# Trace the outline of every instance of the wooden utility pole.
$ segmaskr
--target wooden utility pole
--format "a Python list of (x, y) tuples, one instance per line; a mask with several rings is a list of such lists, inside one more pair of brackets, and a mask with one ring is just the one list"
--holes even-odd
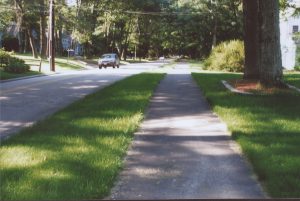
[(54, 26), (55, 26), (54, 19), (54, 0), (50, 0), (50, 8), (49, 25), (49, 47), (48, 45), (49, 53), (49, 57), (50, 69), (51, 71), (55, 71), (55, 49)]

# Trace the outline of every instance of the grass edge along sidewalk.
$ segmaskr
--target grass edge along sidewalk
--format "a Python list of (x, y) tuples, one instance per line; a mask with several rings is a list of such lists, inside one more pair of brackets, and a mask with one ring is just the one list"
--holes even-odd
[(22, 131), (17, 135), (3, 142), (0, 150), (1, 184), (1, 200), (39, 200), (62, 199), (84, 199), (103, 198), (108, 195), (120, 169), (129, 144), (133, 138), (133, 134), (143, 118), (143, 114), (155, 88), (164, 75), (152, 73), (144, 73), (127, 78), (82, 99), (74, 103), (35, 125)]
[(284, 94), (280, 93), (268, 96), (245, 96), (231, 93), (224, 88), (220, 81), (232, 79), (241, 78), (241, 74), (227, 73), (193, 73), (193, 77), (204, 93), (213, 109), (227, 125), (232, 134), (233, 138), (241, 145), (243, 151), (251, 163), (258, 178), (270, 196), (284, 198), (300, 198), (300, 159), (299, 155), (300, 151), (300, 94), (297, 92), (293, 93), (291, 92)]

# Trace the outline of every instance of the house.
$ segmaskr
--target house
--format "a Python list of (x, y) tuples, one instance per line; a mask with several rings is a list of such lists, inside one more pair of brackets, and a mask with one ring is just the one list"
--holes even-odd
[(71, 37), (71, 35), (64, 33), (62, 37), (62, 46), (64, 51), (69, 51), (67, 50), (72, 49), (75, 51), (69, 55), (72, 55), (79, 56), (83, 55), (83, 46)]
[[(281, 44), (282, 62), (283, 67), (288, 70), (293, 70), (295, 66), (296, 62), (296, 54), (297, 46), (296, 42), (293, 38), (294, 34), (299, 32), (300, 30), (300, 16), (293, 16), (294, 11), (295, 10), (291, 8), (286, 11), (281, 13), (280, 18), (280, 40)], [(296, 1), (294, 1), (297, 6), (299, 6), (300, 2)]]

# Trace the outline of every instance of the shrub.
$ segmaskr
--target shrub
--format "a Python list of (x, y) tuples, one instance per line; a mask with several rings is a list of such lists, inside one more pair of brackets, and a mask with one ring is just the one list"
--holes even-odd
[(300, 71), (300, 66), (295, 66), (295, 70), (298, 71)]
[(30, 68), (29, 65), (25, 64), (25, 61), (21, 59), (14, 57), (11, 56), (12, 53), (10, 53), (4, 50), (5, 49), (0, 49), (0, 67), (4, 67), (4, 71), (12, 73), (23, 73), (29, 71)]
[(29, 65), (25, 64), (24, 60), (18, 58), (12, 57), (10, 57), (8, 65), (4, 67), (4, 69), (6, 72), (15, 73), (23, 73), (29, 71), (30, 68)]
[(217, 70), (233, 72), (242, 72), (244, 67), (244, 58), (245, 60), (244, 51), (244, 45), (242, 41), (238, 40), (233, 40), (229, 41), (223, 42), (217, 46), (213, 49), (209, 57), (205, 60), (204, 65), (205, 65), (204, 69), (211, 70)]
[(9, 53), (9, 52), (4, 51), (4, 49), (0, 49), (0, 66), (7, 66), (11, 57)]

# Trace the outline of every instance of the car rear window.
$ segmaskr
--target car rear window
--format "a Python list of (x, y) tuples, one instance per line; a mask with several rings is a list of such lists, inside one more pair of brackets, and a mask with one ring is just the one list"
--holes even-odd
[(102, 55), (101, 58), (112, 58), (114, 56), (110, 55)]

